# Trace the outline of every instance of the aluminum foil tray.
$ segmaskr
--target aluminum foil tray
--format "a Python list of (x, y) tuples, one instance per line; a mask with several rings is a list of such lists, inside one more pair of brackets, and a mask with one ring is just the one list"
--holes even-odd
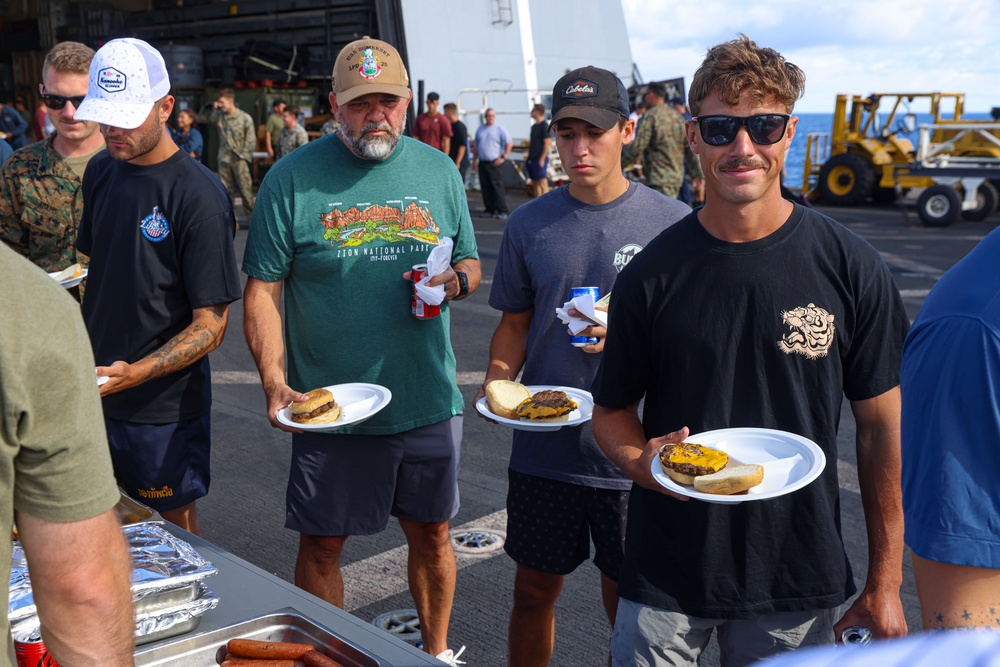
[(140, 502), (133, 499), (120, 490), (120, 497), (118, 502), (115, 507), (116, 512), (123, 525), (135, 524), (145, 522), (156, 522), (161, 523), (164, 521), (158, 512)]
[(213, 592), (199, 582), (195, 588), (197, 593), (193, 599), (181, 601), (172, 606), (159, 607), (150, 611), (140, 612), (137, 604), (135, 621), (136, 629), (136, 644), (141, 645), (173, 637), (190, 632), (198, 626), (204, 614), (218, 605), (220, 599)]
[(171, 589), (186, 586), (218, 573), (218, 569), (213, 564), (207, 561), (189, 544), (174, 536), (161, 526), (149, 523), (123, 527), (123, 532), (129, 544), (133, 563), (131, 578), (134, 601)]
[[(204, 614), (218, 605), (220, 599), (213, 592), (202, 584), (197, 584), (195, 598), (167, 607), (163, 607), (150, 611), (135, 613), (135, 644), (140, 645), (150, 643), (190, 632), (198, 626)], [(16, 634), (39, 627), (39, 620), (36, 615), (32, 615), (11, 624), (11, 631)]]
[(380, 662), (365, 650), (351, 643), (293, 609), (285, 609), (226, 627), (137, 651), (135, 655), (135, 667), (219, 667), (225, 654), (225, 645), (230, 639), (243, 638), (265, 641), (282, 641), (312, 644), (323, 652), (347, 667), (379, 667)]
[[(122, 528), (129, 545), (132, 559), (131, 585), (134, 602), (138, 613), (173, 605), (185, 599), (192, 600), (195, 596), (198, 582), (217, 573), (217, 568), (205, 559), (189, 544), (172, 535), (161, 526), (154, 523), (142, 523)], [(27, 564), (23, 550), (19, 544), (13, 546), (8, 601), (8, 616), (12, 625), (36, 614)]]

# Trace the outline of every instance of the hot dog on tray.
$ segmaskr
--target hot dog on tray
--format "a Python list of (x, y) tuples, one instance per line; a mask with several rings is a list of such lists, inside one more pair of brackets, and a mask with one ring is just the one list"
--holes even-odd
[(343, 667), (340, 663), (319, 652), (313, 645), (303, 643), (262, 641), (246, 639), (233, 639), (227, 643), (225, 659), (222, 663), (222, 667)]

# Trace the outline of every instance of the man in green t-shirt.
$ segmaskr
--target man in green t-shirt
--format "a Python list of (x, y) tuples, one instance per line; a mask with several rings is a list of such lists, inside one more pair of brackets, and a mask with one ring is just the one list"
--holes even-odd
[[(457, 480), (463, 400), (455, 381), (455, 359), (449, 336), (450, 301), (469, 295), (480, 282), (480, 265), (465, 193), (458, 170), (447, 155), (402, 134), (411, 95), (405, 68), (393, 46), (367, 37), (347, 45), (336, 60), (330, 105), (342, 128), (335, 133), (309, 142), (275, 164), (261, 184), (242, 266), (247, 275), (244, 329), (262, 379), (271, 425), (294, 433), (291, 471), (286, 499), (286, 526), (301, 533), (295, 584), (340, 607), (345, 593), (339, 562), (346, 537), (383, 531), (391, 514), (398, 519), (409, 545), (409, 582), (419, 618), (424, 650), (452, 665), (457, 655), (447, 648), (447, 632), (455, 586), (456, 567), (447, 524), (459, 509)], [(277, 414), (313, 388), (332, 386), (335, 401), (348, 402), (346, 383), (377, 384), (391, 391), (389, 404), (364, 422), (340, 426), (333, 435), (283, 426)], [(453, 244), (449, 267), (428, 283), (445, 288), (439, 316), (422, 320), (411, 315), (410, 267), (424, 262), (435, 246)], [(284, 330), (279, 305), (284, 297)]]
[[(5, 288), (0, 304), (0, 490), (0, 512), (6, 528), (0, 532), (0, 578), (9, 579), (12, 556), (10, 524), (14, 521), (30, 567), (33, 598), (42, 624), (44, 643), (62, 667), (132, 665), (134, 623), (129, 577), (131, 569), (128, 551), (114, 507), (119, 497), (113, 474), (94, 372), (94, 359), (79, 308), (62, 287), (22, 257), (0, 243), (0, 282)], [(5, 632), (0, 644), (0, 664), (16, 665), (11, 633)], [(0, 608), (0, 624), (7, 625), (7, 603)]]

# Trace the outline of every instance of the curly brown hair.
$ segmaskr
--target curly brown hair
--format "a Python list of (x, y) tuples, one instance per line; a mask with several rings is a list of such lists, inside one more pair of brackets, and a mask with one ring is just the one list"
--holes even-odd
[(50, 67), (56, 72), (65, 73), (88, 74), (91, 62), (95, 54), (94, 50), (82, 43), (71, 41), (65, 41), (57, 44), (48, 52), (43, 62), (42, 75), (43, 79), (46, 70)]
[(699, 115), (701, 103), (711, 94), (715, 94), (729, 106), (738, 106), (742, 96), (748, 93), (753, 104), (762, 104), (771, 99), (781, 103), (790, 114), (795, 103), (804, 94), (805, 74), (801, 69), (788, 61), (774, 49), (760, 47), (744, 34), (740, 33), (738, 38), (715, 46), (709, 49), (703, 62), (694, 75), (689, 91), (689, 102), (692, 115)]

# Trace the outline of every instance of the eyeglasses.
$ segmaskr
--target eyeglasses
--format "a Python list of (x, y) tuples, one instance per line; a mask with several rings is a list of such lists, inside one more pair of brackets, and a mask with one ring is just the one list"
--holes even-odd
[(55, 110), (62, 110), (65, 106), (67, 102), (72, 102), (73, 106), (78, 109), (86, 96), (75, 96), (67, 97), (43, 92), (40, 96), (46, 107)]
[(760, 145), (768, 145), (776, 143), (781, 140), (785, 133), (790, 114), (758, 114), (744, 117), (725, 115), (715, 115), (699, 116), (692, 119), (698, 122), (702, 139), (709, 145), (718, 146), (728, 145), (735, 140), (741, 126), (746, 127), (748, 134), (753, 142)]

